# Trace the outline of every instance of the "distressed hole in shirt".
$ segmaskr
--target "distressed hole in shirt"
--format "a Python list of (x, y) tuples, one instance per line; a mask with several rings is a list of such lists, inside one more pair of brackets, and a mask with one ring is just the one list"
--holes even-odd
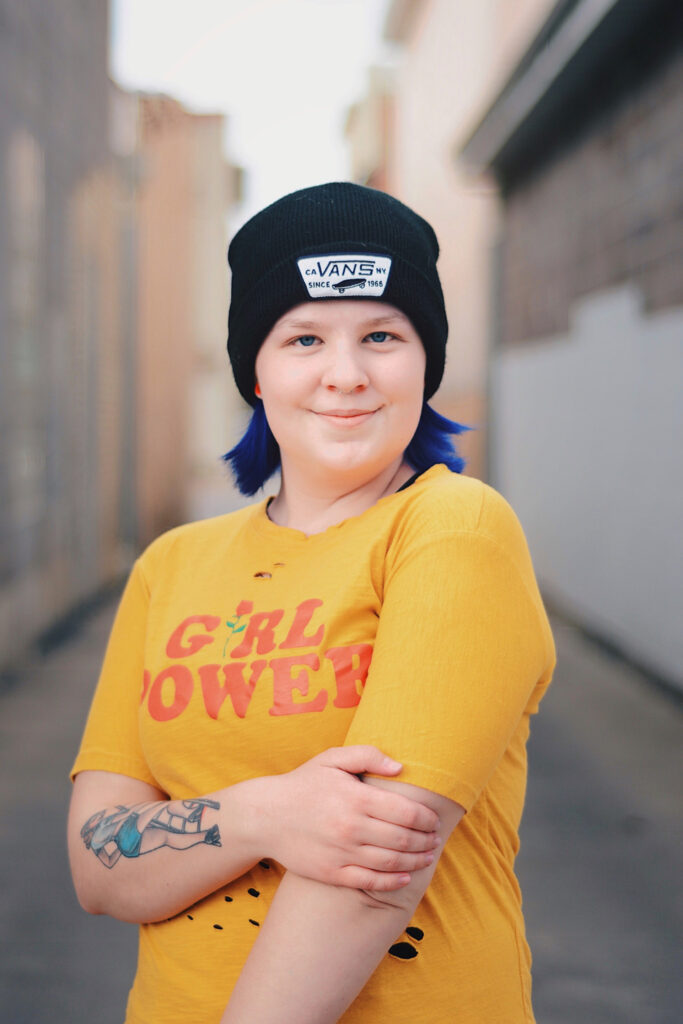
[(187, 918), (192, 921), (194, 920), (194, 917), (192, 915), (188, 914), (187, 913)]
[(227, 902), (232, 902), (233, 900), (234, 899), (230, 896), (225, 896), (224, 899)]
[(259, 891), (254, 888), (250, 888), (247, 890), (248, 894), (255, 898), (260, 896), (260, 891)]
[(410, 943), (404, 942), (398, 942), (391, 946), (389, 950), (389, 954), (394, 957), (403, 960), (409, 960), (414, 958), (418, 955), (418, 951)]
[(249, 919), (249, 923), (257, 927), (260, 927), (260, 923), (255, 920), (251, 919)]
[(272, 579), (272, 573), (265, 571), (260, 571), (255, 573), (254, 574), (254, 578), (259, 579)]
[(405, 930), (408, 935), (413, 939), (418, 942), (422, 940), (424, 936), (424, 932), (420, 928), (413, 926), (408, 926)]
[(214, 929), (219, 930), (223, 930), (223, 926), (222, 926), (218, 924), (214, 924), (213, 927)]

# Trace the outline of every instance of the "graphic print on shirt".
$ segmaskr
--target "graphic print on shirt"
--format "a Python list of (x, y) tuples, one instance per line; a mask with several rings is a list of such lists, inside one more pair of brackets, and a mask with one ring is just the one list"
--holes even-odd
[(253, 606), (251, 602), (243, 601), (238, 604), (235, 614), (232, 619), (227, 619), (225, 625), (231, 630), (226, 638), (223, 650), (223, 658), (225, 658), (227, 648), (233, 636), (242, 632), (246, 629), (246, 623), (239, 624), (246, 613), (251, 611)]
[[(246, 716), (256, 688), (268, 687), (271, 695), (267, 714), (277, 716), (322, 712), (326, 707), (351, 708), (358, 704), (368, 674), (373, 648), (371, 643), (356, 643), (324, 648), (325, 624), (321, 621), (323, 600), (311, 597), (299, 603), (292, 612), (279, 608), (254, 611), (254, 601), (241, 599), (231, 615), (203, 613), (186, 616), (171, 631), (165, 647), (166, 662), (159, 672), (144, 671), (141, 701), (151, 718), (158, 722), (172, 721), (182, 715), (196, 691), (201, 693), (204, 713), (211, 719), (229, 715), (242, 719)], [(333, 688), (327, 684), (313, 693), (317, 672), (322, 679), (325, 669), (328, 681), (332, 670)], [(196, 655), (203, 651), (204, 662), (198, 665)]]

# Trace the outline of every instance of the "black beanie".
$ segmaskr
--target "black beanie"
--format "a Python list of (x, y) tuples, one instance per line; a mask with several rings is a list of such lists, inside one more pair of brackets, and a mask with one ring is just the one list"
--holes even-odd
[(440, 247), (431, 225), (407, 206), (381, 191), (343, 181), (306, 188), (285, 196), (251, 218), (232, 239), (227, 256), (232, 271), (231, 300), (228, 325), (228, 350), (237, 387), (248, 404), (255, 405), (255, 360), (261, 344), (279, 318), (296, 305), (319, 299), (351, 298), (374, 299), (394, 305), (409, 317), (426, 350), (425, 401), (435, 393), (443, 375), (448, 327), (442, 290), (436, 267)]

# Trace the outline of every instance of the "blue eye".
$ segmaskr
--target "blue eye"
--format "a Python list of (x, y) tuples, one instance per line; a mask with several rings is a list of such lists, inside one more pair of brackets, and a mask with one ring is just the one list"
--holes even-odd
[(317, 340), (315, 336), (311, 335), (304, 335), (306, 336), (301, 336), (295, 339), (295, 344), (299, 344), (303, 347), (311, 347)]
[(380, 343), (386, 341), (391, 337), (389, 333), (385, 331), (377, 331), (371, 333), (367, 336), (369, 340), (376, 343)]

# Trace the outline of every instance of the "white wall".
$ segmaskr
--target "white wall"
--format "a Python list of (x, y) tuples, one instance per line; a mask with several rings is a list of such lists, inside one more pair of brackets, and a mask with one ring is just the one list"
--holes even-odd
[(575, 308), (569, 334), (497, 351), (492, 368), (492, 427), (493, 483), (514, 506), (525, 528), (540, 582), (548, 595), (580, 620), (683, 689), (683, 308), (647, 316), (642, 312), (639, 293), (628, 286), (586, 297)]

